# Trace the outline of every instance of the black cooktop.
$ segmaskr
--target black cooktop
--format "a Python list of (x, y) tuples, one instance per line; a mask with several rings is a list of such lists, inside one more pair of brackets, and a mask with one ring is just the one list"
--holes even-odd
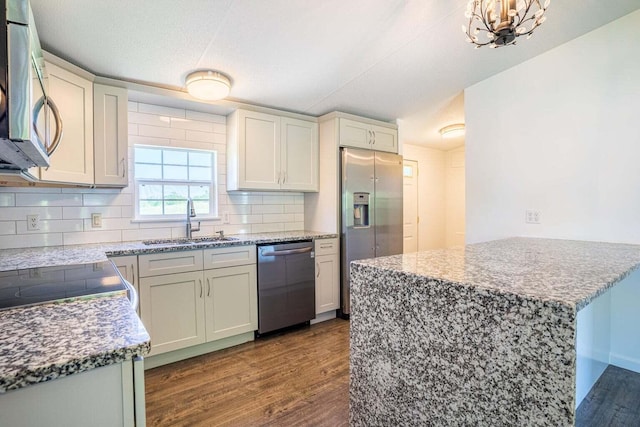
[(115, 293), (128, 290), (122, 277), (111, 261), (93, 263), (24, 269), (0, 272), (0, 310), (21, 306), (31, 305), (108, 293)]

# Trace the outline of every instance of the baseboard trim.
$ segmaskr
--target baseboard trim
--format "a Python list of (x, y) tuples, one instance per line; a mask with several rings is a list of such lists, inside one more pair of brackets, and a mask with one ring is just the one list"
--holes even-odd
[(198, 356), (215, 351), (245, 343), (254, 340), (254, 331), (206, 343), (148, 357), (144, 359), (144, 369), (150, 369), (189, 358)]
[(609, 364), (638, 373), (640, 373), (640, 359), (632, 358), (617, 354), (610, 353), (609, 358)]
[(336, 310), (332, 310), (324, 313), (317, 314), (315, 319), (311, 319), (310, 322), (311, 325), (329, 320), (336, 318)]

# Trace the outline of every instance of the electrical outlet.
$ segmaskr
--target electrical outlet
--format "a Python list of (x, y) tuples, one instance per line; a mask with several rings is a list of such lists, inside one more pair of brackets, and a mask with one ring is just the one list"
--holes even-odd
[(526, 210), (525, 213), (525, 222), (531, 224), (540, 224), (541, 220), (541, 215), (540, 211), (534, 210)]
[(91, 224), (92, 228), (101, 228), (102, 226), (102, 217), (101, 213), (92, 213), (91, 216)]
[(228, 224), (230, 223), (229, 212), (223, 212), (223, 222), (224, 224)]
[(33, 214), (31, 215), (27, 215), (27, 230), (31, 231), (40, 230), (39, 214)]

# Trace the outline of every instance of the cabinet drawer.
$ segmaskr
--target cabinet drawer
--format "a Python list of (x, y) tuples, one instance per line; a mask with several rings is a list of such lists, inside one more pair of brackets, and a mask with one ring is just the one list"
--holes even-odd
[(318, 256), (333, 254), (339, 253), (339, 238), (332, 238), (330, 239), (318, 239), (314, 241), (315, 247), (315, 255)]
[(184, 251), (143, 255), (139, 255), (139, 276), (144, 277), (187, 272), (203, 270), (203, 250), (194, 250), (192, 251)]
[(208, 249), (204, 249), (204, 270), (225, 267), (229, 267), (256, 263), (256, 245), (248, 245), (246, 246), (238, 246), (218, 248)]

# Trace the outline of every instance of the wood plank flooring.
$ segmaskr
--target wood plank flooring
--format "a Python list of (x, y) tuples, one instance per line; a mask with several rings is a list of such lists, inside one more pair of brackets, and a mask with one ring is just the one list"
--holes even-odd
[(147, 425), (154, 426), (256, 426), (270, 425), (293, 426), (348, 426), (349, 350), (349, 322), (340, 318), (280, 334), (261, 338), (253, 342), (145, 371)]
[(640, 374), (624, 369), (610, 365), (605, 371), (579, 406), (576, 413), (576, 427), (636, 427), (640, 426)]

